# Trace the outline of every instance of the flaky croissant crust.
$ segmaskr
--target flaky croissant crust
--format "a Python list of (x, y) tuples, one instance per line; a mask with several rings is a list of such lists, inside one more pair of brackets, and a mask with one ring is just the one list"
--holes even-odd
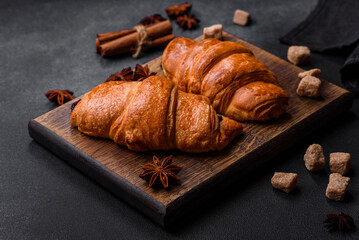
[(255, 58), (252, 52), (246, 46), (233, 42), (225, 42), (214, 39), (206, 39), (198, 43), (195, 41), (184, 37), (180, 37), (173, 40), (167, 45), (162, 58), (162, 65), (165, 75), (169, 78), (183, 91), (200, 94), (209, 98), (213, 106), (216, 111), (238, 121), (249, 120), (259, 120), (261, 121), (279, 117), (285, 110), (285, 106), (288, 101), (288, 95), (279, 85), (276, 75), (266, 66)]
[(222, 149), (243, 130), (240, 123), (225, 117), (221, 121), (206, 97), (180, 91), (169, 79), (157, 76), (152, 76), (141, 82), (133, 82), (113, 81), (100, 84), (85, 96), (76, 106), (71, 114), (71, 124), (80, 131), (88, 135), (113, 139), (115, 143), (125, 146), (134, 151), (167, 150), (176, 148), (183, 151), (192, 152), (203, 152)]

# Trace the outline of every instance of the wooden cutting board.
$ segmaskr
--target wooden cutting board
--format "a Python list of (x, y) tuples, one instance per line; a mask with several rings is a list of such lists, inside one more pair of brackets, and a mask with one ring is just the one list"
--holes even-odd
[[(287, 109), (287, 114), (275, 121), (260, 123), (244, 123), (244, 133), (239, 136), (227, 147), (223, 151), (197, 154), (193, 154), (176, 151), (141, 153), (137, 153), (115, 144), (109, 140), (91, 137), (82, 134), (72, 127), (69, 120), (71, 103), (76, 99), (61, 106), (29, 122), (29, 130), (30, 136), (40, 143), (127, 202), (163, 226), (170, 225), (196, 206), (233, 181), (234, 177), (243, 175), (272, 157), (292, 144), (298, 139), (334, 116), (351, 107), (352, 97), (349, 92), (323, 79), (322, 98), (318, 99), (303, 98), (296, 95), (296, 88), (299, 82), (298, 74), (302, 69), (236, 37), (224, 32), (224, 40), (238, 42), (250, 48), (258, 59), (268, 66), (278, 76), (280, 84), (290, 95), (289, 105)], [(151, 162), (153, 154), (162, 158), (171, 154), (174, 156), (174, 163), (184, 167), (179, 174), (180, 184), (173, 185), (167, 190), (149, 188), (147, 182), (137, 176), (142, 172), (141, 166), (146, 163)], [(150, 69), (159, 75), (163, 75), (161, 68), (161, 56), (148, 63)], [(199, 42), (203, 37), (196, 38)], [(106, 79), (99, 79), (100, 83)]]

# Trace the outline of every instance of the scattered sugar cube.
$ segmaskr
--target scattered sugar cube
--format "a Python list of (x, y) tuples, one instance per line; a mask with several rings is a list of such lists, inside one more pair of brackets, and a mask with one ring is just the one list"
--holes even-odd
[(349, 177), (344, 177), (341, 175), (337, 173), (332, 173), (331, 175), (330, 173), (329, 182), (326, 191), (326, 197), (332, 200), (340, 201), (344, 199), (345, 195), (350, 179)]
[(271, 183), (274, 188), (282, 190), (287, 193), (288, 193), (294, 189), (297, 183), (298, 177), (298, 175), (294, 173), (275, 172), (271, 180)]
[(315, 98), (321, 97), (320, 96), (321, 84), (321, 80), (318, 78), (311, 76), (305, 76), (300, 82), (297, 89), (297, 94), (300, 96)]
[(298, 77), (302, 79), (303, 78), (307, 76), (311, 76), (315, 77), (320, 78), (321, 72), (321, 70), (317, 68), (309, 70), (308, 71), (302, 72), (298, 74)]
[(222, 40), (222, 30), (223, 28), (221, 24), (217, 24), (209, 27), (207, 27), (203, 29), (204, 39), (210, 38), (214, 38), (220, 40)]
[(308, 63), (310, 56), (310, 50), (308, 47), (304, 46), (292, 46), (288, 48), (288, 50), (287, 57), (290, 62), (296, 65)]
[(338, 173), (343, 175), (347, 173), (349, 171), (351, 162), (351, 156), (349, 153), (337, 152), (335, 153), (331, 153), (330, 156), (330, 169), (332, 173)]
[(321, 170), (325, 168), (325, 158), (323, 152), (323, 148), (318, 144), (313, 144), (309, 146), (304, 156), (305, 165), (308, 170), (311, 171), (316, 171)]
[(234, 14), (233, 21), (234, 23), (244, 26), (247, 24), (250, 16), (250, 14), (242, 10), (238, 9), (237, 9)]

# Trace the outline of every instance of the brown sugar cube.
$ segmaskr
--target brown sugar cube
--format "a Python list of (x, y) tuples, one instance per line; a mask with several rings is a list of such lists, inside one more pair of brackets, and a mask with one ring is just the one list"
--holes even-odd
[(275, 172), (272, 178), (271, 179), (271, 183), (274, 188), (282, 190), (287, 193), (288, 193), (294, 189), (297, 183), (298, 177), (298, 175), (294, 173)]
[(332, 173), (331, 175), (330, 173), (329, 182), (326, 191), (326, 197), (327, 197), (332, 200), (340, 201), (344, 199), (345, 195), (350, 179), (349, 177), (344, 177), (341, 175), (337, 173)]
[(222, 40), (222, 30), (223, 28), (221, 24), (217, 24), (209, 27), (204, 28), (203, 31), (204, 39), (210, 38), (214, 38), (220, 40)]
[(238, 9), (237, 9), (234, 14), (233, 21), (234, 23), (244, 26), (247, 24), (250, 16), (250, 14), (242, 10)]
[(330, 156), (330, 169), (332, 173), (338, 173), (343, 175), (347, 173), (349, 171), (351, 163), (351, 156), (349, 153), (337, 152), (335, 153), (331, 153)]
[(298, 74), (298, 77), (302, 79), (303, 78), (307, 76), (311, 76), (315, 77), (320, 78), (321, 72), (321, 70), (317, 68), (309, 70), (308, 71), (302, 72)]
[(287, 57), (290, 62), (296, 65), (308, 63), (310, 56), (310, 50), (308, 47), (304, 46), (292, 46), (288, 48), (288, 50)]
[(305, 76), (300, 82), (297, 89), (297, 94), (300, 96), (313, 98), (317, 98), (320, 97), (321, 84), (321, 80), (318, 78), (310, 76)]
[(325, 158), (323, 152), (323, 148), (318, 144), (313, 144), (309, 146), (304, 156), (305, 165), (308, 170), (311, 171), (316, 171), (321, 170), (325, 168)]

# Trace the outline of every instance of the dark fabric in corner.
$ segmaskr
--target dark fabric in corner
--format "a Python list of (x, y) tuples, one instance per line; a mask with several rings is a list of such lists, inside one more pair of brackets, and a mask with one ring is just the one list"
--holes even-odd
[(318, 4), (308, 17), (301, 23), (291, 31), (280, 39), (281, 42), (291, 45), (303, 45), (307, 46), (313, 51), (321, 52), (329, 50), (339, 50), (345, 47), (351, 47), (353, 50), (344, 64), (341, 70), (341, 74), (343, 83), (347, 88), (357, 94), (359, 94), (359, 0), (347, 0), (343, 1), (333, 0), (319, 0)]

